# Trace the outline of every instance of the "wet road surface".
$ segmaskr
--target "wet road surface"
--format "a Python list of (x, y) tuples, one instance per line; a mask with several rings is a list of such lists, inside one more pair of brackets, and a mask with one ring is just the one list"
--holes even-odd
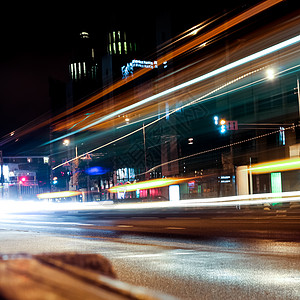
[[(97, 220), (94, 214), (82, 216), (77, 213), (11, 215), (1, 219), (0, 226), (0, 253), (16, 253), (23, 252), (32, 253), (73, 251), (84, 253), (97, 253), (102, 254), (111, 260), (120, 279), (134, 284), (148, 287), (174, 295), (181, 299), (300, 299), (300, 245), (297, 241), (296, 236), (297, 232), (293, 229), (289, 237), (284, 239), (281, 234), (269, 240), (257, 230), (258, 238), (253, 238), (256, 228), (261, 226), (254, 226), (250, 216), (242, 221), (238, 221), (240, 217), (233, 219), (221, 228), (220, 225), (225, 216), (218, 216), (217, 219), (206, 218), (206, 222), (216, 225), (201, 228), (205, 231), (211, 228), (220, 228), (221, 232), (225, 232), (232, 227), (232, 234), (221, 236), (224, 234), (192, 234), (195, 229), (196, 217), (177, 218), (179, 216), (168, 218), (123, 218), (112, 217), (105, 219)], [(256, 219), (256, 223), (268, 224), (270, 219), (277, 218), (279, 224), (284, 219), (289, 228), (294, 228), (297, 216), (284, 213), (270, 217), (270, 214), (264, 215), (265, 219)], [(244, 235), (236, 235), (234, 229), (242, 224)], [(262, 232), (268, 231), (267, 227), (262, 226)], [(160, 235), (155, 233), (160, 228)], [(250, 236), (246, 237), (247, 229)], [(152, 228), (144, 230), (138, 228)], [(245, 225), (251, 223), (250, 227)]]

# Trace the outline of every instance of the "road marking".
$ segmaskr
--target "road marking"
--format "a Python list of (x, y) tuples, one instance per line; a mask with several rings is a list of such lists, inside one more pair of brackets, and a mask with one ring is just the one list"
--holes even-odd
[(165, 229), (169, 229), (180, 230), (187, 229), (183, 227), (175, 227), (169, 226), (171, 227), (165, 227)]
[(126, 228), (130, 228), (135, 226), (132, 225), (117, 225), (117, 227)]

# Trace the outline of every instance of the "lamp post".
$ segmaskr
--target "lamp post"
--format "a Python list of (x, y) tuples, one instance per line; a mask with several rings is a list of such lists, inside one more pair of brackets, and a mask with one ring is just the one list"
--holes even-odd
[[(78, 184), (77, 179), (75, 180), (74, 179), (76, 171), (76, 170), (78, 167), (78, 149), (76, 144), (75, 147), (75, 154), (76, 160), (74, 162), (73, 161), (71, 166), (72, 174), (72, 186), (76, 185), (75, 186), (75, 190), (77, 190)], [(70, 140), (68, 139), (64, 139), (63, 141), (63, 145), (67, 147), (70, 145)], [(66, 188), (69, 189), (69, 186), (67, 181), (66, 184)], [(75, 185), (74, 183), (75, 182)]]

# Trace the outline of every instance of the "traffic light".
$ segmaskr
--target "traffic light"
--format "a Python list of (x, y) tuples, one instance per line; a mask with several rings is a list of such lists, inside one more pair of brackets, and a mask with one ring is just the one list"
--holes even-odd
[(214, 124), (218, 126), (221, 134), (224, 134), (227, 130), (227, 121), (223, 118), (221, 119), (220, 120), (218, 116), (214, 116)]
[(57, 177), (53, 177), (53, 182), (52, 180), (53, 185), (57, 184), (58, 182), (58, 178)]
[(20, 177), (19, 183), (21, 184), (26, 182), (27, 180), (26, 176), (21, 176), (23, 177)]
[(214, 124), (217, 125), (219, 124), (219, 117), (218, 116), (214, 116)]
[(220, 133), (223, 134), (225, 133), (227, 129), (226, 126), (226, 120), (225, 119), (221, 119), (220, 122)]

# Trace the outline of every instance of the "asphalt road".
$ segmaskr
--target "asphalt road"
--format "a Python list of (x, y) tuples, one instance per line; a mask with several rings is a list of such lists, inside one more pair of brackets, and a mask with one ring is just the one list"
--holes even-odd
[(68, 211), (3, 215), (0, 221), (0, 253), (13, 253), (24, 252), (31, 253), (75, 251), (85, 253), (97, 253), (102, 254), (111, 260), (120, 279), (138, 285), (145, 286), (174, 295), (181, 299), (300, 299), (300, 272), (299, 215), (297, 210), (282, 209), (274, 211), (229, 209), (221, 212), (217, 210), (203, 211), (196, 213), (187, 212), (180, 215), (178, 211), (164, 212), (155, 215), (153, 211), (135, 213), (129, 212), (121, 214), (117, 212), (83, 211)]

